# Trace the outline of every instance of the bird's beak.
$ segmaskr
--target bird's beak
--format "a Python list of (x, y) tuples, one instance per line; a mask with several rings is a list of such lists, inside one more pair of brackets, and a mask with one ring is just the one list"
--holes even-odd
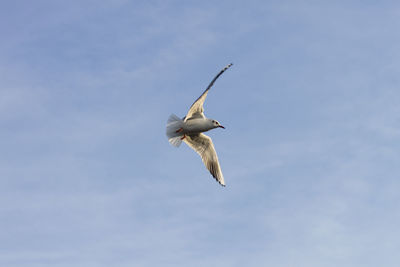
[(224, 129), (225, 129), (225, 127), (221, 125), (217, 126)]

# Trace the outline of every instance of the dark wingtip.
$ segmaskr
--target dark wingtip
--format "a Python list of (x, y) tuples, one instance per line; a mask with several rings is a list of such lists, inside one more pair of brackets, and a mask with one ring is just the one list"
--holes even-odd
[(225, 68), (226, 69), (227, 69), (233, 65), (233, 63), (228, 64)]
[(226, 187), (226, 185), (221, 183), (216, 177), (214, 177), (215, 179), (221, 186)]

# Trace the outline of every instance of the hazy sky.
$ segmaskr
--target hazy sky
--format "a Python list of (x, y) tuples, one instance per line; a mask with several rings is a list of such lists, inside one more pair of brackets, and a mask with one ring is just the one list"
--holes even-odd
[[(396, 1), (254, 1), (95, 1), (17, 0), (0, 3), (0, 265), (9, 267), (64, 266), (84, 267), (224, 266), (331, 267), (398, 266), (400, 259), (399, 201), (400, 173), (400, 4)], [(217, 150), (227, 186), (219, 186), (204, 167), (199, 156), (184, 144), (178, 149), (169, 144), (165, 135), (167, 117), (172, 113), (183, 117), (190, 106), (221, 68), (232, 61), (234, 65), (220, 77), (208, 95), (204, 112), (227, 128), (209, 131)]]

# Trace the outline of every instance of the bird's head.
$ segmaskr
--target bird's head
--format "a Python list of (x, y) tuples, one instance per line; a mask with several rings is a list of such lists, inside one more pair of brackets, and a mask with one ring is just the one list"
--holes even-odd
[(214, 120), (211, 120), (211, 121), (213, 128), (221, 128), (225, 129), (225, 127), (221, 125), (218, 121)]

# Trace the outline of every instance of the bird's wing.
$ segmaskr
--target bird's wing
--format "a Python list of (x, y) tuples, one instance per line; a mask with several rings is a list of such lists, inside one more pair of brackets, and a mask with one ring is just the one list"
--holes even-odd
[(210, 172), (215, 179), (223, 186), (225, 186), (224, 178), (222, 173), (216, 152), (211, 138), (201, 132), (200, 134), (194, 135), (188, 135), (183, 139), (185, 142), (187, 144), (200, 155), (204, 164)]
[(209, 90), (213, 85), (216, 80), (217, 80), (219, 76), (231, 66), (234, 64), (229, 64), (219, 72), (210, 83), (207, 88), (197, 100), (193, 103), (184, 119), (185, 121), (191, 118), (204, 118), (203, 110), (203, 104), (205, 100)]

